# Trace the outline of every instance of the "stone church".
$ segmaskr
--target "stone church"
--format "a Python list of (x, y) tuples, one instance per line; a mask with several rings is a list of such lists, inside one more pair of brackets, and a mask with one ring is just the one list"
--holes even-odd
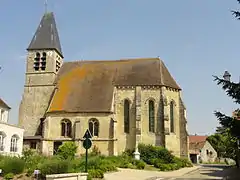
[(162, 60), (157, 57), (153, 58), (126, 59), (107, 61), (108, 60), (85, 61), (81, 60), (69, 62), (64, 61), (64, 55), (62, 51), (54, 14), (49, 12), (44, 14), (38, 27), (27, 49), (26, 68), (26, 75), (23, 95), (19, 110), (19, 125), (25, 128), (24, 137), (24, 146), (39, 150), (42, 154), (50, 155), (54, 154), (62, 143), (69, 141), (77, 142), (79, 155), (85, 152), (82, 146), (83, 136), (87, 128), (91, 132), (93, 144), (105, 155), (117, 155), (128, 149), (134, 149), (141, 143), (163, 146), (172, 151), (174, 155), (181, 156), (187, 156), (188, 152), (188, 137), (186, 127), (186, 109), (182, 101), (181, 94), (181, 89), (169, 72)]

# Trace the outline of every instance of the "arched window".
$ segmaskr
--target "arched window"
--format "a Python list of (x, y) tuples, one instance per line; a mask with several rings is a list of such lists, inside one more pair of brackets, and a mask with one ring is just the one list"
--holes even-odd
[(93, 118), (89, 120), (89, 130), (92, 136), (99, 136), (99, 121), (97, 119)]
[(37, 72), (39, 70), (40, 62), (40, 56), (41, 56), (39, 52), (37, 52), (34, 59), (34, 68)]
[(11, 141), (10, 152), (17, 152), (18, 150), (18, 139), (19, 139), (17, 135), (13, 135), (11, 138)]
[(62, 119), (61, 126), (61, 136), (67, 137), (71, 137), (72, 129), (72, 124), (70, 120), (66, 119), (64, 119), (63, 121)]
[(41, 61), (41, 70), (45, 70), (46, 68), (46, 59), (47, 55), (44, 51), (42, 54)]
[(129, 133), (130, 127), (130, 104), (129, 100), (125, 99), (124, 102), (124, 131), (125, 133)]
[(155, 101), (151, 100), (149, 102), (149, 131), (151, 132), (155, 132), (155, 113), (154, 102)]
[(4, 132), (0, 131), (0, 151), (4, 151), (4, 145), (6, 134)]
[(170, 131), (173, 132), (175, 131), (174, 126), (174, 101), (171, 101), (170, 104)]

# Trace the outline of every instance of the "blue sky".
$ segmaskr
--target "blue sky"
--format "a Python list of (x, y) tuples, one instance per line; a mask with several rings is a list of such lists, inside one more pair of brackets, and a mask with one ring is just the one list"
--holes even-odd
[[(48, 10), (54, 11), (60, 35), (65, 61), (106, 59), (106, 60), (137, 57), (160, 57), (166, 65), (183, 90), (183, 96), (188, 112), (188, 127), (190, 133), (207, 134), (214, 132), (218, 122), (213, 114), (214, 110), (220, 110), (228, 114), (237, 106), (230, 98), (225, 95), (224, 91), (213, 82), (212, 75), (222, 75), (225, 70), (230, 71), (233, 80), (239, 81), (240, 53), (239, 49), (240, 35), (240, 22), (232, 17), (230, 10), (240, 8), (236, 0), (200, 0), (167, 1), (153, 0), (90, 0), (86, 1), (80, 0), (57, 0), (59, 1), (49, 0)], [(12, 108), (10, 118), (10, 123), (18, 123), (18, 107), (22, 96), (24, 81), (26, 49), (37, 27), (44, 12), (44, 0), (26, 0), (22, 1), (10, 0), (1, 0), (0, 13), (1, 30), (0, 37), (0, 64), (3, 68), (0, 73), (0, 95)]]

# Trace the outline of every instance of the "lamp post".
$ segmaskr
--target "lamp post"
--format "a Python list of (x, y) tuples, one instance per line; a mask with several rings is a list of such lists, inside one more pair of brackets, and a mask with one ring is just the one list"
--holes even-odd
[(230, 81), (231, 75), (228, 71), (225, 71), (223, 76), (224, 80), (229, 81)]

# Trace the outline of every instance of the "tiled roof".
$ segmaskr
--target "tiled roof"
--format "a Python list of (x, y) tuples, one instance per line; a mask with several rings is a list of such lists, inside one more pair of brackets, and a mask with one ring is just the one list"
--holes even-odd
[(196, 143), (201, 142), (205, 142), (208, 136), (202, 136), (194, 135), (190, 135), (189, 138), (189, 143)]
[(113, 98), (113, 93), (115, 85), (116, 86), (156, 85), (165, 86), (180, 90), (180, 88), (167, 69), (163, 62), (158, 58), (145, 58), (140, 59), (131, 59), (111, 61), (84, 61), (68, 62), (64, 63), (59, 72), (56, 81), (57, 87), (51, 103), (48, 112), (64, 111), (65, 112), (110, 112)]
[(201, 141), (203, 142), (195, 142), (189, 143), (189, 150), (191, 154), (196, 154), (200, 153), (200, 150), (204, 147), (205, 143), (205, 141)]
[(8, 109), (12, 109), (3, 101), (0, 97), (0, 107), (1, 107)]

